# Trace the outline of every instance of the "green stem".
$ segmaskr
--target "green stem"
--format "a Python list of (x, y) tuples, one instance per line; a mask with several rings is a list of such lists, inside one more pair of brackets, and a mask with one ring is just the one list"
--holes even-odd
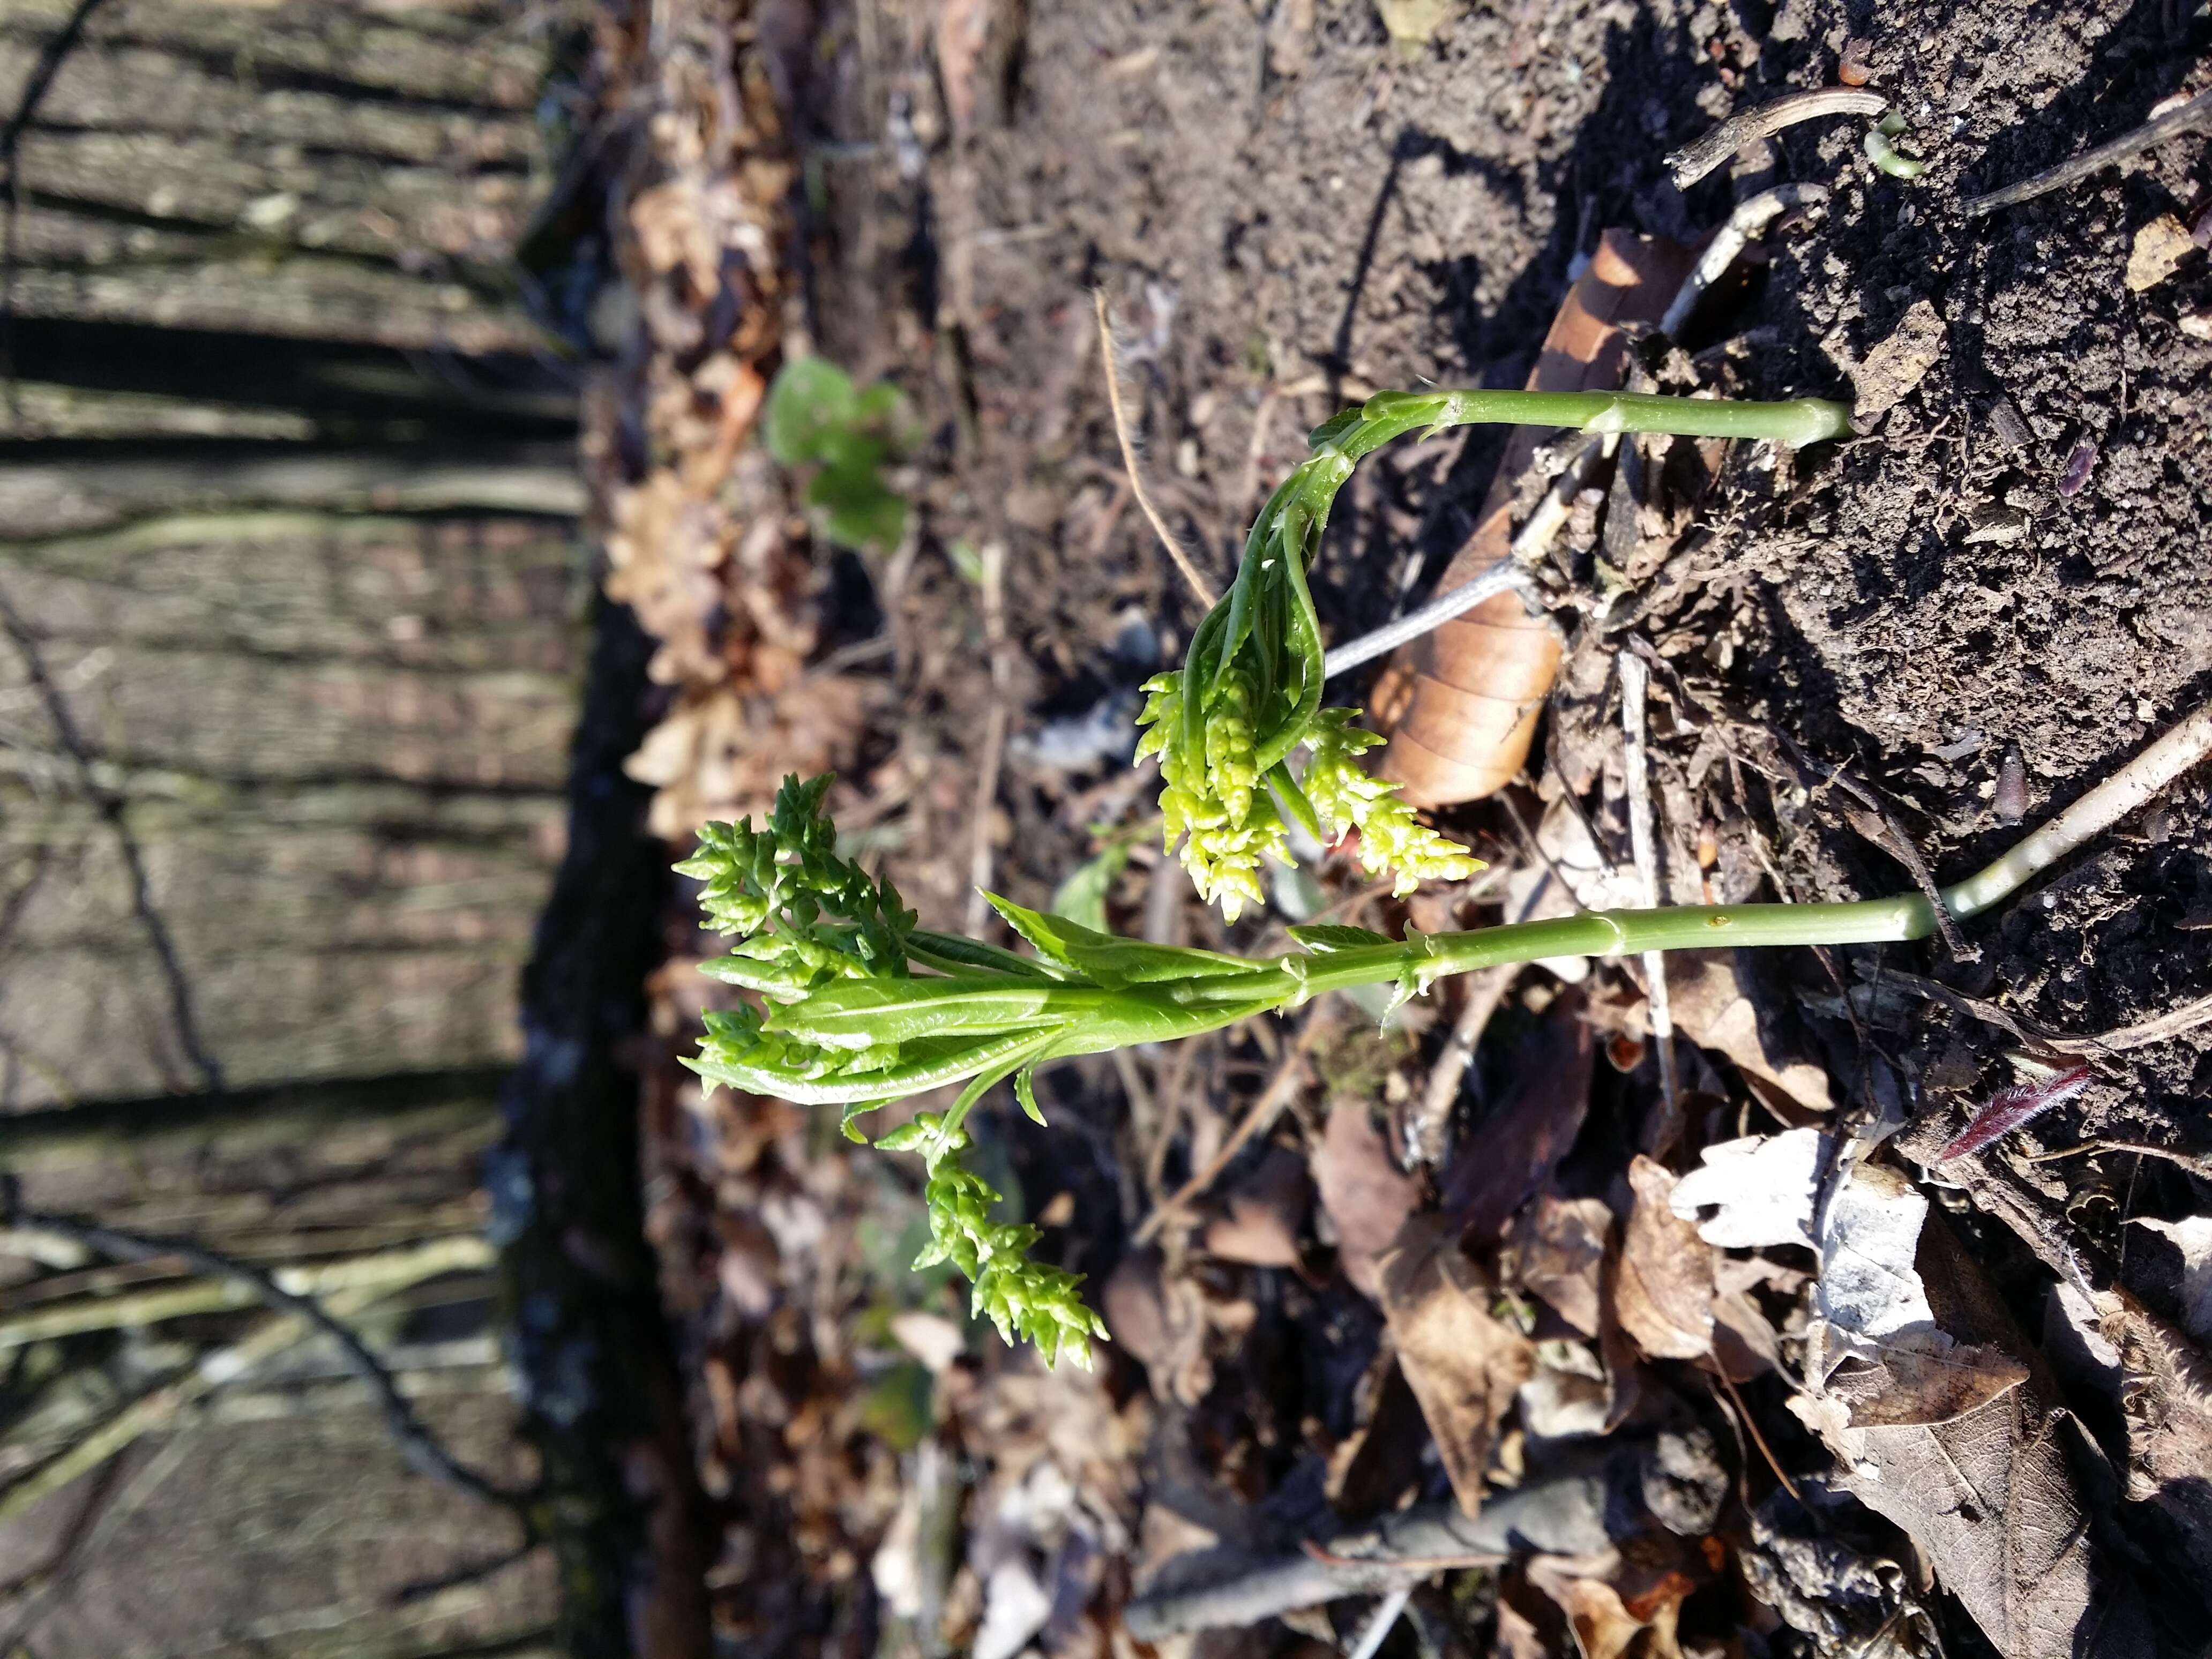
[(1811, 398), (1763, 403), (1617, 392), (1553, 392), (1508, 390), (1462, 389), (1427, 393), (1384, 392), (1338, 419), (1341, 428), (1331, 434), (1340, 450), (1355, 459), (1418, 426), (1433, 429), (1474, 423), (1508, 423), (1562, 428), (1596, 433), (1654, 433), (1705, 437), (1766, 439), (1796, 446), (1850, 435), (1850, 410), (1842, 404)]

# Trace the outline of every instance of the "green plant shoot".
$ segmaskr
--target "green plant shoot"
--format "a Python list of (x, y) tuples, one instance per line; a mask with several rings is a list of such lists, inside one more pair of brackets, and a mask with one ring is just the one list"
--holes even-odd
[[(1138, 757), (1160, 756), (1164, 844), (1180, 854), (1201, 896), (1233, 921), (1246, 902), (1262, 903), (1261, 858), (1288, 861), (1287, 817), (1321, 839), (1359, 831), (1358, 858), (1370, 875), (1394, 874), (1400, 895), (1425, 878), (1460, 879), (1480, 866), (1466, 849), (1420, 823), (1395, 787), (1369, 777), (1357, 757), (1382, 739), (1352, 726), (1358, 710), (1321, 707), (1325, 645), (1307, 580), (1335, 496), (1359, 459), (1389, 441), (1419, 428), (1425, 437), (1462, 424), (1502, 422), (1547, 425), (1595, 433), (1659, 432), (1696, 436), (1762, 437), (1797, 446), (1850, 433), (1848, 409), (1816, 399), (1765, 404), (1627, 393), (1445, 391), (1380, 393), (1312, 432), (1311, 453), (1273, 493), (1251, 528), (1234, 585), (1194, 631), (1183, 668), (1150, 681)], [(1306, 757), (1302, 775), (1290, 763), (1301, 749)]]
[(860, 389), (842, 370), (818, 356), (787, 362), (769, 391), (763, 417), (764, 437), (773, 459), (787, 468), (813, 468), (805, 495), (829, 539), (856, 551), (889, 552), (903, 536), (908, 505), (884, 481), (884, 469), (911, 451), (916, 439), (911, 410), (896, 386), (880, 382)]

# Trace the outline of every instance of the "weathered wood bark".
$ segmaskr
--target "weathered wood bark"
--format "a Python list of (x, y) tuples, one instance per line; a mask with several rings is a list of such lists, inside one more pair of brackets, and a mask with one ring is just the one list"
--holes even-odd
[[(28, 1206), (192, 1240), (263, 1264), (313, 1262), (481, 1233), (502, 1064), (520, 1054), (517, 981), (566, 838), (568, 758), (586, 641), (569, 375), (522, 301), (510, 252), (555, 177), (551, 135), (538, 114), (552, 51), (581, 13), (489, 3), (208, 3), (201, 0), (0, 0), (0, 118), (40, 92), (4, 165), (15, 204), (0, 279), (0, 1161)], [(0, 1249), (0, 1303), (76, 1308), (64, 1329), (27, 1341), (0, 1400), (0, 1486), (49, 1467), (55, 1488), (1, 1526), (0, 1629), (45, 1652), (323, 1655), (553, 1654), (556, 1549), (409, 1600), (401, 1590), (491, 1564), (520, 1540), (512, 1514), (412, 1474), (342, 1351), (267, 1308), (186, 1293), (203, 1311), (105, 1329), (99, 1299), (188, 1284), (159, 1264), (66, 1261), (33, 1238)], [(526, 1194), (521, 1265), (332, 1293), (462, 1463), (520, 1484), (546, 1465), (560, 1571), (617, 1644), (628, 1565), (591, 1549), (635, 1532), (611, 1434), (651, 1432), (633, 1374), (655, 1371), (649, 1270), (594, 1287), (605, 1306), (573, 1316), (575, 1286), (532, 1262), (581, 1238), (558, 1188), (616, 1190), (615, 1249), (637, 1232), (618, 1099), (602, 1091), (592, 1123), (524, 1174)], [(623, 1366), (582, 1407), (595, 1437), (532, 1458), (490, 1324), (520, 1281), (571, 1349), (526, 1355), (537, 1397), (587, 1331)]]
[[(343, 4), (204, 7), (167, 0), (113, 0), (94, 10), (48, 86), (15, 155), (16, 266), (6, 284), (16, 314), (362, 341), (472, 353), (539, 349), (543, 337), (515, 299), (506, 261), (545, 185), (546, 145), (532, 113), (547, 64), (543, 38), (526, 9), (472, 6), (380, 14)], [(0, 108), (16, 109), (47, 46), (71, 17), (69, 0), (9, 0), (0, 6)]]
[[(0, 0), (0, 109), (38, 95), (13, 153), (14, 268), (0, 271), (11, 357), (42, 377), (0, 399), (17, 444), (0, 452), (0, 1111), (173, 1090), (489, 1063), (517, 1054), (513, 982), (562, 839), (561, 787), (578, 678), (573, 444), (548, 438), (546, 390), (465, 354), (544, 352), (546, 337), (514, 301), (507, 253), (552, 170), (534, 107), (548, 65), (546, 36), (505, 7), (461, 5), (415, 11), (109, 0), (65, 38), (74, 4)], [(391, 356), (392, 346), (442, 348), (442, 374)]]
[[(186, 1651), (307, 1659), (508, 1650), (552, 1655), (553, 1555), (541, 1549), (475, 1580), (404, 1601), (400, 1591), (496, 1560), (520, 1540), (514, 1521), (410, 1472), (366, 1392), (325, 1341), (295, 1340), (217, 1391), (199, 1394), (123, 1448), (110, 1463), (0, 1522), (0, 1578), (32, 1583), (0, 1601), (0, 1624), (35, 1632), (34, 1650), (122, 1658)], [(504, 1368), (488, 1327), (494, 1280), (481, 1267), (485, 1200), (474, 1170), (499, 1127), (491, 1075), (477, 1073), (379, 1085), (289, 1089), (22, 1115), (0, 1121), (0, 1152), (28, 1208), (94, 1213), (137, 1231), (181, 1235), (263, 1265), (309, 1264), (442, 1240), (444, 1259), (472, 1262), (394, 1295), (356, 1291), (352, 1323), (369, 1337), (426, 1421), (471, 1467), (522, 1474)], [(12, 1508), (16, 1480), (181, 1377), (197, 1382), (201, 1358), (270, 1322), (263, 1310), (232, 1301), (228, 1309), (34, 1342), (8, 1396), (0, 1488)], [(12, 1308), (92, 1307), (116, 1291), (225, 1289), (159, 1263), (76, 1265), (64, 1242), (0, 1237), (0, 1299)], [(41, 1578), (82, 1518), (87, 1522), (58, 1571)]]

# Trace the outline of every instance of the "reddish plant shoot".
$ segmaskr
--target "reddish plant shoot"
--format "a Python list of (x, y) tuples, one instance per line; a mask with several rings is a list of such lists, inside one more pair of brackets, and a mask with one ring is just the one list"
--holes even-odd
[(1980, 1152), (2006, 1134), (2051, 1108), (2079, 1095), (2094, 1076), (2088, 1066), (2076, 1066), (2045, 1079), (2002, 1090), (1974, 1115), (1964, 1130), (1937, 1153), (1934, 1162), (1939, 1163)]

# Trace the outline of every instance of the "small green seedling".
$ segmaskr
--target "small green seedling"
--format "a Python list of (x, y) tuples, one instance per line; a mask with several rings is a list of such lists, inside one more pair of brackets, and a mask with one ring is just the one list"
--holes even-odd
[(1863, 149), (1869, 160), (1878, 170), (1905, 181), (1916, 179), (1926, 173), (1926, 162), (1897, 150), (1893, 140), (1905, 132), (1907, 126), (1902, 116), (1892, 111), (1868, 131), (1863, 138)]
[(904, 534), (908, 505), (884, 481), (884, 469), (908, 454), (916, 443), (915, 424), (904, 397), (896, 387), (883, 381), (860, 389), (842, 370), (818, 356), (786, 362), (768, 393), (763, 425), (769, 453), (783, 467), (814, 469), (805, 495), (829, 539), (856, 551), (888, 552)]

